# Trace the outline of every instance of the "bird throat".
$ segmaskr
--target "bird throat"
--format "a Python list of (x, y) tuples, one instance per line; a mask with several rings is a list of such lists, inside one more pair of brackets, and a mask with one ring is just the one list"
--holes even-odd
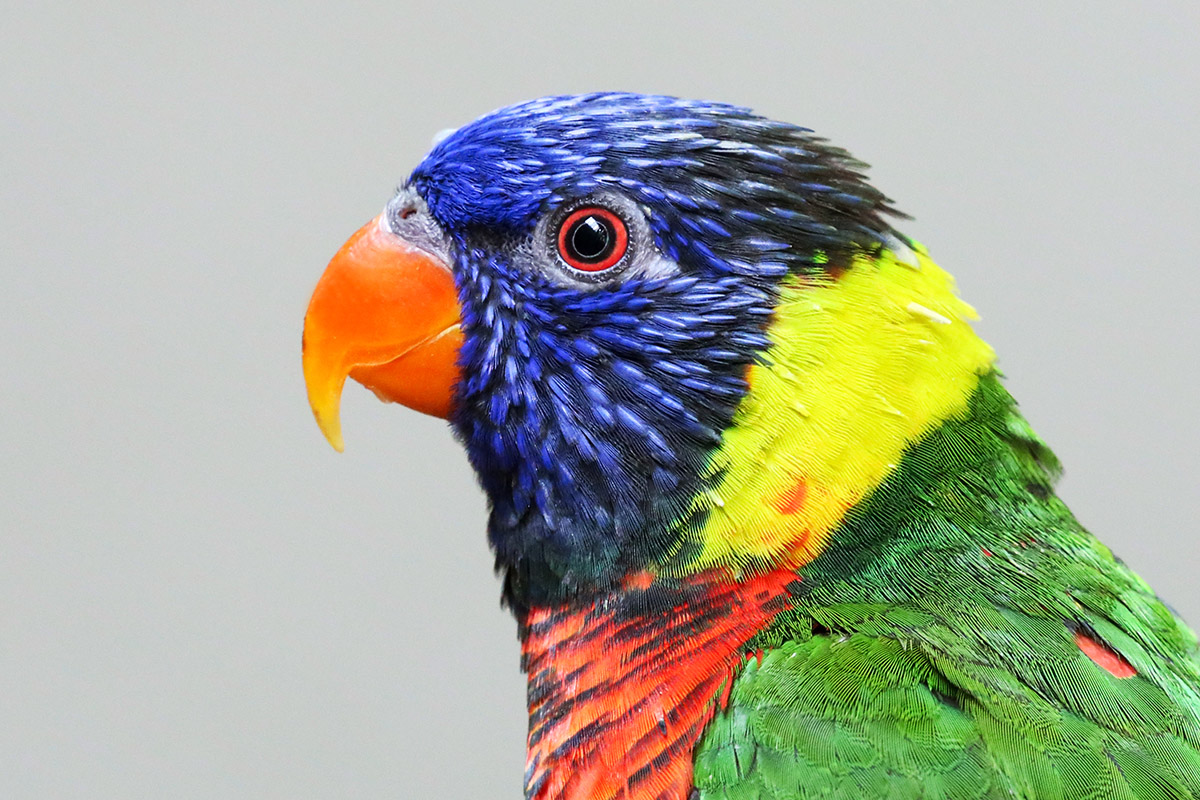
[(790, 570), (773, 571), (739, 582), (726, 569), (716, 568), (679, 581), (642, 574), (631, 576), (618, 589), (593, 601), (531, 608), (521, 618), (522, 666), (528, 675), (529, 731), (525, 792), (530, 800), (686, 800), (692, 785), (692, 753), (708, 722), (725, 706), (736, 670), (746, 658), (745, 644), (785, 608), (798, 579)]

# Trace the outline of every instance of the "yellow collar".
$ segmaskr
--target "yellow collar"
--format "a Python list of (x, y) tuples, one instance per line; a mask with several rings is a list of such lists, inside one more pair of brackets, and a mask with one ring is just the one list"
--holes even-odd
[(772, 345), (766, 353), (767, 364), (753, 367), (748, 376), (751, 386), (709, 467), (719, 477), (716, 490), (696, 498), (694, 510), (709, 510), (702, 525), (687, 534), (675, 557), (662, 571), (682, 576), (722, 564), (739, 571), (783, 564), (797, 567), (814, 559), (848, 510), (860, 502), (896, 468), (907, 446), (943, 421), (964, 411), (981, 375), (994, 365), (994, 352), (969, 326), (978, 314), (956, 295), (953, 278), (929, 259), (923, 247), (913, 251), (897, 243), (896, 249), (861, 255), (839, 276), (797, 277), (784, 286), (770, 329)]

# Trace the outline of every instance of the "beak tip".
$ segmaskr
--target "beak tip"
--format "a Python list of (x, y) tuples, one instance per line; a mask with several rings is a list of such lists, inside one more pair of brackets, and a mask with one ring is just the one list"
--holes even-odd
[(340, 419), (340, 398), (346, 375), (333, 373), (333, 379), (329, 379), (311, 368), (306, 358), (305, 371), (309, 403), (314, 418), (323, 436), (338, 453), (344, 452), (344, 443)]
[(340, 453), (344, 453), (344, 442), (340, 431), (326, 433), (326, 438), (329, 443), (336, 452)]
[(344, 452), (344, 441), (338, 414), (336, 410), (331, 414), (323, 412), (314, 407), (314, 417), (324, 437), (335, 451), (339, 453)]

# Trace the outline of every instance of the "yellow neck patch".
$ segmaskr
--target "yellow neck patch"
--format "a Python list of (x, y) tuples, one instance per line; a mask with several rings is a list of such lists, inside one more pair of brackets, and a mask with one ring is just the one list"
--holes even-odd
[(713, 473), (724, 473), (715, 491), (697, 498), (696, 507), (710, 509), (702, 526), (688, 534), (692, 557), (675, 561), (664, 571), (684, 575), (722, 564), (740, 570), (785, 564), (798, 567), (816, 557), (848, 509), (857, 504), (895, 469), (909, 443), (948, 418), (964, 411), (979, 378), (994, 362), (994, 351), (975, 334), (968, 321), (978, 317), (955, 293), (953, 278), (918, 250), (859, 256), (842, 275), (796, 278), (785, 286), (769, 332), (773, 343), (765, 355), (770, 364), (751, 368), (750, 388), (710, 465)]

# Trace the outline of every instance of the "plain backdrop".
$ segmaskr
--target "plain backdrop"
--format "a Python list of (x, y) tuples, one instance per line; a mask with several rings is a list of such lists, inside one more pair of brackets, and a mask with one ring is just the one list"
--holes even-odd
[(816, 129), (873, 165), (872, 180), (916, 219), (906, 225), (958, 279), (1030, 420), (1068, 466), (1061, 492), (1080, 517), (1193, 623), (1200, 622), (1197, 478), (1199, 474), (1197, 218), (1200, 214), (1200, 11), (1190, 3), (937, 4), (853, 3), (522, 4), (29, 3), (5, 8), (0, 77), (0, 798), (519, 798), (526, 713), (514, 623), (502, 608), (484, 536), (484, 501), (446, 425), (348, 388), (343, 409), (347, 453), (337, 456), (321, 438), (307, 408), (298, 358), (302, 317), (312, 285), (341, 241), (378, 210), (439, 132), (501, 105), (544, 94), (616, 88), (734, 101)]

